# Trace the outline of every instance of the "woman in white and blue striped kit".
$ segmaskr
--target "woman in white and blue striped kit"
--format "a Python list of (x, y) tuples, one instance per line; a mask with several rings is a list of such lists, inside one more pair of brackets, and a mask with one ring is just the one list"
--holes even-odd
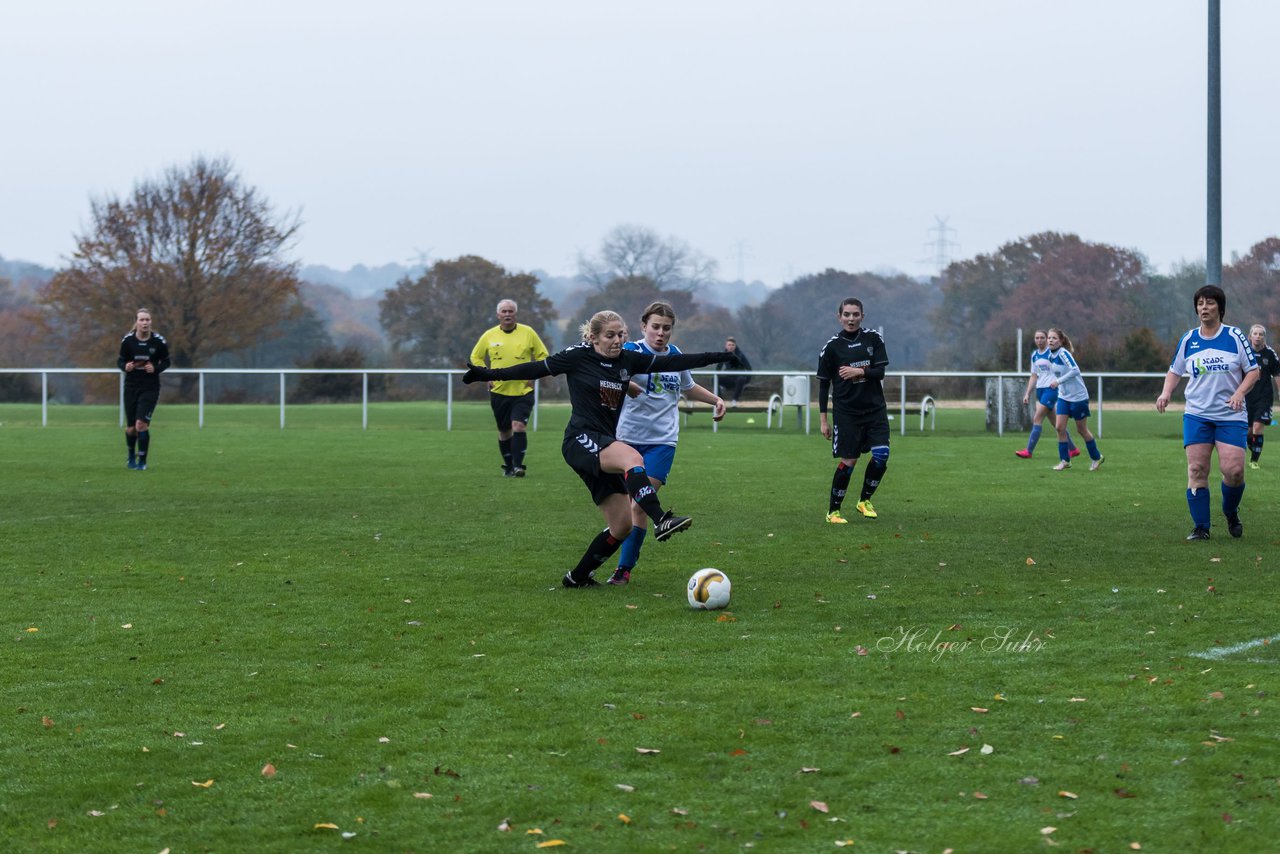
[[(1030, 459), (1042, 433), (1042, 422), (1047, 415), (1054, 412), (1058, 395), (1056, 388), (1051, 387), (1052, 372), (1049, 360), (1049, 349), (1045, 330), (1036, 329), (1033, 336), (1035, 348), (1030, 357), (1031, 373), (1023, 399), (1023, 405), (1029, 404), (1033, 391), (1036, 396), (1036, 406), (1032, 426), (1026, 447), (1015, 451), (1015, 455), (1024, 459)], [(1070, 459), (1078, 456), (1080, 452), (1068, 436), (1069, 454)]]
[(1088, 404), (1089, 396), (1079, 368), (1071, 352), (1072, 347), (1070, 339), (1060, 328), (1049, 328), (1047, 342), (1050, 350), (1049, 361), (1053, 377), (1049, 384), (1059, 392), (1056, 404), (1056, 424), (1060, 462), (1053, 467), (1056, 472), (1071, 468), (1067, 428), (1068, 420), (1075, 420), (1077, 432), (1085, 442), (1091, 462), (1090, 471), (1097, 471), (1104, 459), (1098, 449), (1096, 441), (1087, 424), (1090, 413)]
[(1180, 340), (1155, 407), (1163, 414), (1182, 376), (1189, 377), (1185, 392), (1186, 405), (1183, 418), (1183, 437), (1188, 473), (1187, 500), (1194, 527), (1187, 540), (1208, 540), (1210, 536), (1210, 499), (1208, 477), (1212, 454), (1216, 447), (1221, 478), (1222, 509), (1231, 537), (1240, 538), (1244, 532), (1238, 513), (1245, 486), (1244, 467), (1248, 421), (1245, 398), (1260, 376), (1254, 352), (1239, 328), (1224, 324), (1226, 297), (1222, 288), (1208, 284), (1194, 293), (1192, 302), (1201, 323), (1189, 331)]

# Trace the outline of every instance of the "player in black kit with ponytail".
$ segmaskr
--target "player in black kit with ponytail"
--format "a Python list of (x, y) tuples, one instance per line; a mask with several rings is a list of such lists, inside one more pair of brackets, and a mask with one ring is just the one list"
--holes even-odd
[(127, 468), (142, 471), (147, 469), (150, 440), (150, 424), (158, 401), (160, 386), (160, 374), (170, 366), (170, 352), (164, 337), (152, 330), (152, 316), (146, 308), (137, 310), (134, 328), (121, 340), (117, 367), (125, 373), (124, 386), (125, 428), (128, 451)]
[(495, 370), (469, 364), (463, 382), (521, 379), (532, 380), (562, 373), (566, 378), (572, 410), (562, 445), (562, 455), (586, 485), (609, 526), (595, 537), (576, 567), (566, 574), (561, 583), (570, 588), (597, 586), (592, 573), (610, 558), (632, 530), (631, 503), (633, 499), (654, 522), (655, 538), (661, 542), (691, 526), (693, 520), (664, 511), (645, 471), (642, 454), (615, 437), (616, 427), (631, 376), (662, 371), (680, 371), (736, 359), (729, 352), (657, 355), (622, 349), (627, 339), (625, 324), (616, 312), (600, 311), (581, 327), (583, 341), (543, 360)]

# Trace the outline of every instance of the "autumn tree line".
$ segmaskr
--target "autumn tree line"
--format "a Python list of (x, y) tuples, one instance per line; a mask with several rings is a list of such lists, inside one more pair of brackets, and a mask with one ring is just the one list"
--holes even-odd
[[(716, 279), (716, 263), (683, 242), (637, 226), (618, 226), (605, 236), (596, 254), (580, 256), (574, 290), (553, 303), (539, 278), (475, 255), (437, 261), (386, 291), (376, 304), (376, 329), (361, 328), (342, 315), (337, 294), (301, 280), (290, 252), (303, 224), (296, 215), (281, 214), (224, 159), (199, 158), (136, 185), (129, 196), (92, 199), (88, 222), (65, 266), (34, 287), (0, 275), (0, 367), (112, 367), (119, 342), (137, 307), (148, 307), (173, 347), (174, 367), (269, 368), (456, 368), (493, 318), (498, 299), (516, 299), (521, 321), (535, 327), (553, 349), (573, 343), (580, 322), (599, 308), (612, 308), (638, 327), (641, 308), (657, 298), (672, 303), (679, 318), (675, 340), (685, 350), (720, 349), (726, 335), (734, 335), (757, 370), (811, 371), (822, 343), (838, 330), (835, 306), (847, 295), (864, 300), (868, 324), (882, 330), (898, 370), (1013, 370), (1018, 328), (1025, 330), (1024, 360), (1032, 329), (1053, 325), (1068, 330), (1085, 371), (1162, 372), (1179, 336), (1196, 322), (1189, 297), (1204, 281), (1204, 265), (1191, 261), (1159, 274), (1138, 251), (1084, 240), (1073, 234), (1044, 232), (1012, 240), (991, 253), (955, 262), (928, 282), (904, 275), (830, 270), (801, 276), (771, 291), (763, 301), (732, 310), (707, 299), (707, 286)], [(1280, 322), (1280, 237), (1268, 237), (1222, 268), (1230, 323), (1242, 326)], [(313, 374), (291, 380), (290, 400), (337, 400), (359, 395), (359, 377)], [(271, 398), (277, 379), (208, 379), (205, 394), (213, 400)], [(411, 398), (432, 393), (430, 380), (372, 375), (371, 388), (378, 396)], [(0, 375), (0, 400), (31, 399), (38, 387), (30, 375)], [(107, 377), (85, 382), (80, 398), (114, 400), (115, 383)], [(1149, 381), (1108, 385), (1109, 393), (1155, 394)], [(189, 400), (195, 377), (168, 384)]]

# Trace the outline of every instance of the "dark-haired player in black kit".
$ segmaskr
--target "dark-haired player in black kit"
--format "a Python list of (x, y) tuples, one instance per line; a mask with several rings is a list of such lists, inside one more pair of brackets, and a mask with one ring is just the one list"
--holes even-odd
[(1248, 338), (1260, 371), (1258, 380), (1246, 394), (1245, 401), (1249, 425), (1246, 443), (1251, 455), (1250, 469), (1260, 469), (1259, 461), (1264, 441), (1263, 428), (1271, 424), (1276, 377), (1280, 375), (1280, 362), (1275, 351), (1266, 344), (1266, 327), (1256, 323), (1250, 328)]
[[(832, 453), (839, 461), (832, 482), (827, 523), (847, 524), (840, 510), (858, 457), (869, 451), (872, 457), (865, 470), (861, 494), (855, 509), (866, 518), (875, 519), (877, 514), (870, 500), (885, 473), (889, 456), (889, 421), (882, 385), (888, 359), (883, 339), (876, 331), (862, 327), (864, 309), (860, 299), (848, 298), (840, 303), (838, 316), (843, 329), (823, 346), (818, 362), (820, 428), (823, 436), (832, 442)], [(834, 428), (827, 422), (828, 392), (833, 392), (835, 411)]]
[(170, 366), (170, 353), (165, 338), (151, 329), (152, 319), (148, 309), (138, 309), (134, 327), (121, 341), (117, 366), (125, 373), (124, 388), (125, 428), (128, 451), (128, 469), (147, 470), (150, 435), (149, 426), (158, 402), (160, 386), (160, 374)]
[(657, 355), (622, 348), (628, 337), (622, 318), (613, 311), (597, 312), (582, 328), (583, 342), (541, 360), (499, 369), (469, 365), (463, 380), (466, 384), (480, 381), (531, 380), (561, 374), (565, 375), (572, 409), (562, 445), (562, 454), (587, 487), (609, 526), (595, 537), (577, 565), (561, 579), (564, 586), (574, 588), (598, 586), (592, 573), (613, 555), (632, 530), (631, 501), (635, 501), (654, 522), (655, 539), (661, 542), (691, 526), (692, 519), (664, 511), (647, 474), (642, 455), (629, 445), (616, 439), (616, 427), (632, 375), (685, 370), (735, 359), (731, 353), (713, 353)]

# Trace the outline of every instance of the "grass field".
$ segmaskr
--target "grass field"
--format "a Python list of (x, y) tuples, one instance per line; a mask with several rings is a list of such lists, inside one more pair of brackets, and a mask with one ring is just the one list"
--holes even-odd
[[(0, 405), (0, 561), (5, 651), (0, 660), (0, 835), (8, 852), (530, 851), (562, 841), (567, 851), (824, 851), (851, 843), (857, 851), (1277, 851), (1280, 833), (1280, 747), (1276, 692), (1280, 619), (1275, 607), (1280, 443), (1248, 477), (1242, 540), (1227, 538), (1215, 497), (1213, 540), (1190, 544), (1177, 416), (1107, 411), (1101, 471), (1054, 472), (1051, 440), (1028, 462), (1013, 457), (1021, 437), (984, 434), (980, 412), (940, 412), (938, 432), (898, 437), (876, 504), (881, 519), (831, 527), (823, 522), (833, 463), (820, 436), (747, 424), (739, 412), (714, 436), (706, 418), (686, 430), (664, 503), (696, 518), (691, 532), (647, 546), (631, 587), (568, 592), (557, 582), (602, 524), (583, 487), (558, 456), (564, 410), (545, 406), (524, 480), (502, 479), (487, 407), (461, 406), (448, 433), (440, 406), (376, 405), (364, 432), (356, 406), (292, 407), (282, 432), (276, 407), (214, 407), (199, 430), (193, 407), (160, 405), (149, 472), (128, 472), (114, 407), (57, 407), (42, 428), (38, 406)], [(721, 567), (735, 583), (728, 612), (692, 612), (685, 603), (684, 580), (699, 566)]]

